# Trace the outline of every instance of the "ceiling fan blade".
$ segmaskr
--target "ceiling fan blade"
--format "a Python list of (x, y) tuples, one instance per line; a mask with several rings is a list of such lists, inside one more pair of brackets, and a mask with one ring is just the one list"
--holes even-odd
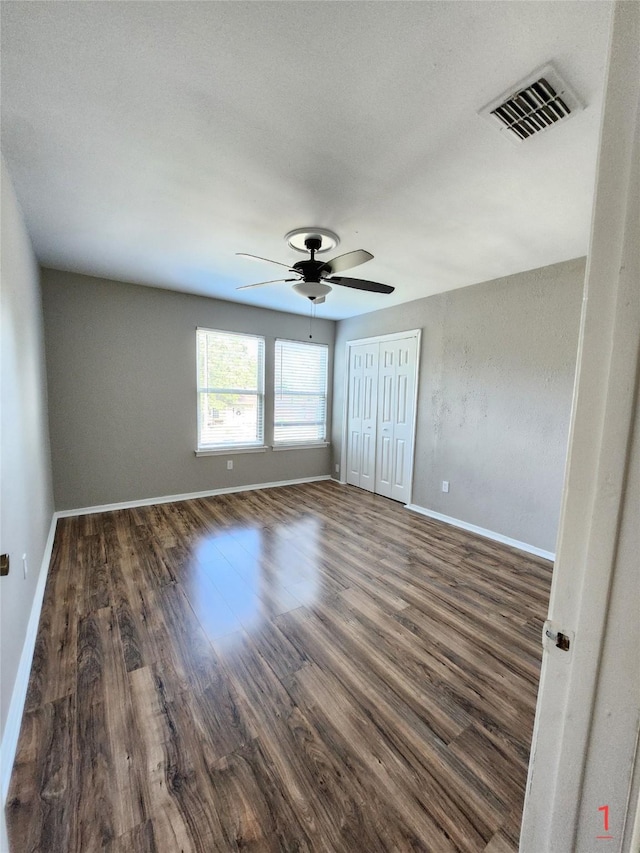
[(340, 272), (349, 269), (373, 259), (373, 255), (367, 251), (360, 249), (340, 255), (325, 263), (323, 270), (331, 274)]
[(288, 279), (283, 279), (266, 281), (237, 287), (236, 290), (241, 290), (260, 286), (274, 283), (289, 282), (296, 282), (300, 280), (297, 278), (286, 278)]
[(246, 253), (236, 253), (237, 256), (245, 257), (253, 260), (262, 261), (282, 266), (290, 270), (290, 266), (284, 263), (254, 255)]
[(389, 294), (394, 292), (395, 288), (384, 284), (358, 279), (342, 277), (332, 277), (323, 280), (330, 284), (336, 284), (355, 289), (376, 293)]

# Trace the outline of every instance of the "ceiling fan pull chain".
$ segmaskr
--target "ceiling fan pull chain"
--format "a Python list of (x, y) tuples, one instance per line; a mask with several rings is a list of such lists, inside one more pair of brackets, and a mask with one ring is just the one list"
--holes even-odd
[(309, 329), (310, 331), (309, 338), (312, 339), (312, 322), (316, 315), (316, 305), (314, 301), (311, 301), (310, 306), (310, 324)]

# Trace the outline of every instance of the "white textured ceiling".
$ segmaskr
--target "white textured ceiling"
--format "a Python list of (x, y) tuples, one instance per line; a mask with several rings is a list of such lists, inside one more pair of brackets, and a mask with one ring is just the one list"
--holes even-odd
[[(240, 250), (289, 263), (301, 259), (282, 240), (286, 231), (311, 224), (331, 228), (342, 237), (338, 253), (365, 247), (376, 259), (347, 273), (396, 286), (391, 297), (335, 288), (317, 315), (337, 319), (583, 255), (587, 250), (611, 3), (593, 2), (344, 2), (240, 2), (2, 2), (2, 146), (39, 260), (44, 265), (304, 313), (309, 304), (283, 283), (237, 293), (237, 285), (279, 277), (279, 268), (235, 257)], [(566, 122), (522, 145), (512, 144), (476, 112), (548, 60), (553, 62), (587, 108)]]

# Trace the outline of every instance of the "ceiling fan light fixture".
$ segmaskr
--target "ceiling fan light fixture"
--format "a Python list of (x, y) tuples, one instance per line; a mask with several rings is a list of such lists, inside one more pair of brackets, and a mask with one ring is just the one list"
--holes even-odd
[(325, 296), (332, 291), (332, 287), (321, 282), (308, 282), (302, 281), (293, 285), (293, 289), (299, 294), (311, 300)]

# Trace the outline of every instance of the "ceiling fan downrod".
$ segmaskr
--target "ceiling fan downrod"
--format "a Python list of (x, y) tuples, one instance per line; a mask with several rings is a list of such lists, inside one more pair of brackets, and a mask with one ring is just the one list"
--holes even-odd
[(310, 254), (310, 259), (294, 263), (291, 269), (297, 272), (303, 276), (305, 282), (310, 283), (315, 283), (320, 282), (320, 276), (326, 265), (321, 261), (315, 261), (315, 253), (321, 249), (321, 237), (313, 236), (305, 238), (305, 245)]
[(311, 256), (311, 261), (315, 261), (315, 252), (319, 250), (321, 247), (322, 242), (320, 237), (310, 236), (305, 239), (305, 245), (309, 251)]

